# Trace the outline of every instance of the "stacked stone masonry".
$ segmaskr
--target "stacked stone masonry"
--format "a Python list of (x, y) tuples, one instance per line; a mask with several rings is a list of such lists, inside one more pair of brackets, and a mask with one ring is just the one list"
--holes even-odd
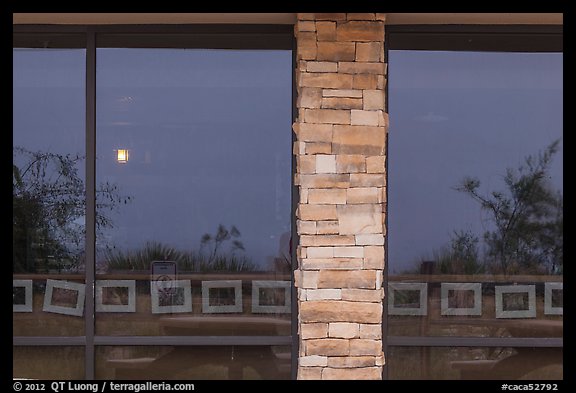
[(382, 344), (382, 321), (386, 191), (385, 158), (388, 117), (385, 108), (386, 65), (384, 55), (384, 32), (385, 14), (367, 13), (300, 13), (295, 28), (297, 44), (297, 65), (296, 74), (298, 115), (293, 127), (296, 137), (294, 150), (297, 160), (295, 182), (301, 192), (297, 212), (297, 231), (300, 239), (297, 254), (299, 267), (295, 272), (295, 282), (298, 292), (299, 355), (298, 364), (298, 379), (381, 379), (384, 360)]

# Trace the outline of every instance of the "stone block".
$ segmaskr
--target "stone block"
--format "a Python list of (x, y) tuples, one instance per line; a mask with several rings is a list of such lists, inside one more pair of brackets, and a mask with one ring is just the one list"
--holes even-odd
[(384, 41), (384, 23), (380, 21), (352, 21), (338, 24), (336, 32), (338, 42), (339, 41)]
[(320, 109), (306, 109), (305, 114), (305, 121), (308, 123), (314, 123), (337, 124), (350, 124), (350, 110)]
[[(379, 303), (374, 303), (337, 300), (339, 301), (311, 301), (301, 302), (300, 307), (300, 320), (305, 323), (312, 322), (346, 322), (369, 323), (381, 323), (382, 315), (382, 305)], [(343, 297), (346, 290), (343, 288), (342, 293)]]
[[(319, 61), (353, 61), (355, 58), (355, 44), (352, 42), (338, 42), (322, 41), (318, 41), (316, 44), (317, 49), (316, 58)], [(350, 88), (348, 87), (337, 87), (340, 88)], [(329, 85), (324, 87), (330, 87)]]
[(329, 324), (328, 331), (328, 336), (332, 338), (355, 338), (359, 337), (359, 323), (334, 322)]
[(334, 155), (316, 155), (316, 173), (326, 173), (324, 174), (332, 173), (336, 173), (336, 159)]
[(326, 288), (346, 288), (369, 289), (374, 289), (376, 284), (375, 285), (376, 275), (374, 270), (353, 270), (349, 271), (339, 270), (320, 270), (318, 273), (318, 280), (316, 284), (319, 289)]
[(362, 99), (358, 98), (342, 97), (324, 97), (321, 101), (321, 108), (332, 109), (362, 109), (363, 105)]
[(340, 154), (336, 156), (336, 169), (337, 173), (361, 173), (366, 171), (365, 156), (360, 154), (354, 155)]
[(310, 356), (311, 355), (330, 356), (343, 356), (348, 355), (349, 351), (349, 340), (345, 339), (338, 339), (325, 338), (321, 339), (312, 339), (306, 340), (306, 353)]
[(338, 218), (336, 210), (336, 205), (317, 205), (308, 204), (306, 205), (301, 205), (298, 207), (299, 215), (299, 219), (309, 221), (332, 220)]
[(363, 109), (368, 110), (384, 110), (384, 91), (376, 89), (374, 90), (363, 90)]
[(310, 189), (309, 194), (308, 200), (310, 204), (346, 204), (346, 189)]
[(339, 233), (344, 235), (347, 234), (355, 234), (382, 233), (381, 210), (381, 205), (368, 204), (364, 205), (336, 205), (339, 224)]
[(373, 155), (383, 155), (385, 147), (385, 129), (382, 127), (358, 126), (348, 126), (336, 125), (333, 129), (333, 150), (335, 154), (350, 154)]

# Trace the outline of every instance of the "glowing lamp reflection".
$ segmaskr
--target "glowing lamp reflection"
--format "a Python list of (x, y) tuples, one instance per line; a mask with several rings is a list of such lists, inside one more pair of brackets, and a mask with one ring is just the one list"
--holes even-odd
[(118, 149), (117, 152), (117, 162), (120, 163), (127, 163), (129, 159), (129, 150), (125, 149)]

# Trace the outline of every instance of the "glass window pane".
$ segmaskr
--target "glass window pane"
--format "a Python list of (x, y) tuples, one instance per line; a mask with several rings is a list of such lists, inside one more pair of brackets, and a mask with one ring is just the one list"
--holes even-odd
[(13, 335), (83, 335), (84, 280), (85, 188), (84, 181), (85, 147), (85, 49), (55, 49), (46, 47), (42, 49), (14, 48), (13, 53), (13, 306)]
[(463, 347), (390, 347), (388, 356), (388, 373), (390, 379), (396, 379), (413, 380), (417, 379), (440, 380), (457, 380), (462, 379), (485, 380), (563, 380), (563, 348), (485, 348)]
[(391, 123), (389, 141), (388, 314), (388, 334), (394, 336), (563, 337), (563, 147), (563, 55), (559, 53), (513, 53), (406, 51), (389, 51), (390, 70), (389, 105)]
[(224, 50), (126, 49), (98, 48), (97, 89), (97, 184), (111, 194), (97, 194), (98, 223), (97, 240), (97, 335), (289, 335), (290, 329), (291, 159), (291, 113), (292, 59), (290, 51)]
[(198, 346), (194, 347), (178, 346), (109, 346), (96, 348), (96, 379), (155, 380), (223, 380), (232, 379), (237, 380), (290, 379), (290, 348), (285, 346)]
[(85, 373), (84, 356), (84, 347), (80, 346), (58, 347), (59, 346), (37, 347), (29, 347), (15, 346), (13, 349), (13, 379), (20, 379), (61, 380), (73, 380), (84, 379)]

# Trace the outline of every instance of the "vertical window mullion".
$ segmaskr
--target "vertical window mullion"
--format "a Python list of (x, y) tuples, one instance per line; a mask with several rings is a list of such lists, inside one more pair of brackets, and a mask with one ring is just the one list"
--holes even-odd
[(95, 308), (94, 291), (95, 269), (95, 250), (96, 200), (95, 175), (96, 154), (95, 150), (96, 146), (95, 132), (96, 126), (96, 55), (95, 32), (88, 30), (86, 48), (86, 191), (86, 221), (85, 226), (86, 234), (85, 245), (86, 261), (85, 275), (86, 289), (85, 322), (86, 345), (85, 350), (85, 379), (94, 379), (94, 326)]

